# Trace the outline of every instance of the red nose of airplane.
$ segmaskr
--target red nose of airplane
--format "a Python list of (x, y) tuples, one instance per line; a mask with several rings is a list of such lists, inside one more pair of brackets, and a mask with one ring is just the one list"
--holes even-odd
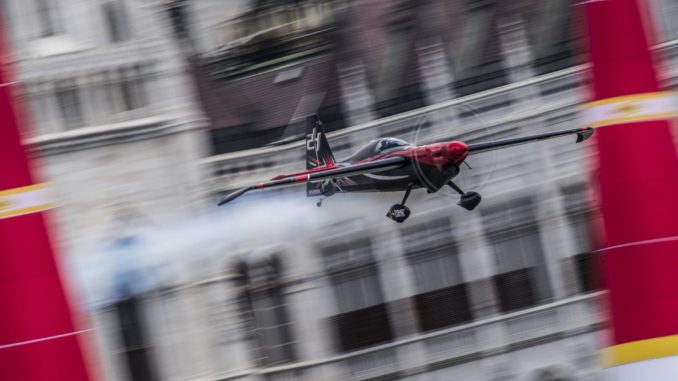
[(417, 147), (414, 152), (414, 156), (417, 160), (430, 165), (443, 166), (450, 164), (460, 165), (464, 161), (468, 154), (468, 148), (465, 143), (457, 141), (446, 143), (436, 143), (429, 145)]
[(458, 141), (454, 141), (447, 144), (446, 148), (447, 154), (447, 158), (452, 162), (457, 165), (461, 164), (466, 158), (468, 154), (468, 147), (465, 143)]

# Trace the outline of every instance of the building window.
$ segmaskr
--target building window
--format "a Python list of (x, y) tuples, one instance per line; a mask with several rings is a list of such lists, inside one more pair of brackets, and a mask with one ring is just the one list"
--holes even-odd
[(379, 279), (377, 267), (372, 255), (371, 242), (367, 239), (361, 239), (332, 245), (323, 249), (326, 270), (330, 278), (335, 295), (339, 314), (330, 319), (335, 329), (338, 350), (344, 352), (379, 344), (393, 340), (392, 328), (388, 317), (387, 304), (385, 303)]
[(483, 211), (483, 218), (486, 232), (494, 253), (497, 269), (497, 274), (493, 279), (499, 300), (501, 312), (506, 312), (529, 307), (545, 302), (551, 297), (550, 287), (542, 251), (543, 246), (539, 235), (539, 229), (532, 213), (533, 206), (530, 199), (515, 200), (509, 204), (491, 211)]
[(494, 279), (499, 298), (500, 308), (501, 312), (508, 312), (519, 309), (531, 307), (537, 304), (537, 298), (535, 294), (535, 287), (532, 280), (535, 274), (533, 268), (523, 268), (521, 269), (500, 273), (496, 275)]
[(498, 60), (482, 64), (479, 64), (468, 69), (454, 82), (454, 90), (458, 96), (464, 96), (487, 90), (507, 84), (507, 75), (502, 61)]
[(49, 37), (60, 33), (57, 14), (57, 9), (56, 9), (58, 1), (54, 0), (35, 0), (35, 14), (37, 18), (37, 37), (41, 38), (45, 37)]
[(184, 40), (189, 37), (189, 33), (187, 19), (186, 8), (186, 4), (185, 0), (177, 0), (172, 3), (167, 8), (174, 35), (178, 40)]
[(585, 252), (577, 254), (573, 257), (575, 266), (575, 270), (577, 274), (577, 279), (579, 283), (581, 292), (585, 293), (597, 291), (603, 288), (600, 266), (599, 261), (600, 257), (593, 252)]
[(113, 112), (123, 112), (135, 110), (147, 106), (148, 102), (145, 86), (145, 81), (143, 77), (142, 69), (137, 67), (133, 69), (119, 71), (116, 76), (111, 76), (110, 81), (106, 86), (106, 90), (108, 94), (109, 103)]
[(35, 85), (31, 84), (31, 85), (26, 86), (27, 90), (26, 93), (21, 96), (17, 97), (16, 102), (21, 106), (20, 110), (24, 110), (24, 112), (28, 112), (32, 121), (38, 129), (39, 133), (46, 133), (45, 127), (46, 121), (43, 105), (46, 97), (43, 93), (38, 92)]
[(419, 54), (417, 47), (417, 41), (418, 35), (416, 26), (419, 21), (423, 2), (395, 1), (388, 12), (383, 15), (386, 22), (381, 33), (385, 33), (381, 46), (375, 46), (379, 52), (380, 57), (377, 66), (368, 66), (368, 79), (371, 83), (374, 96), (376, 114), (380, 117), (386, 117), (426, 106), (424, 88), (423, 74), (424, 70), (420, 67)]
[(256, 333), (259, 344), (260, 353), (262, 357), (261, 362), (267, 365), (277, 364), (294, 361), (294, 351), (290, 328), (290, 323), (280, 287), (274, 287), (252, 292), (251, 297), (251, 302), (252, 310), (256, 324)]
[(568, 0), (555, 0), (547, 2), (541, 2), (530, 8), (525, 16), (529, 41), (533, 51), (535, 72), (540, 75), (567, 68), (575, 65), (579, 62), (578, 49), (578, 44), (581, 39), (581, 26), (577, 24), (580, 20), (576, 16), (575, 11)]
[(133, 297), (117, 302), (114, 306), (118, 316), (123, 343), (124, 347), (123, 352), (129, 371), (131, 381), (149, 381), (156, 380), (154, 369), (152, 363), (152, 354), (145, 335), (145, 328), (143, 324), (143, 317), (141, 305), (136, 297)]
[(83, 126), (84, 122), (80, 97), (79, 90), (74, 81), (68, 80), (70, 81), (62, 81), (56, 84), (56, 97), (62, 119), (66, 129), (73, 129)]
[(674, 0), (660, 0), (658, 5), (655, 8), (659, 9), (660, 16), (656, 18), (662, 21), (660, 26), (663, 26), (663, 33), (659, 33), (663, 40), (668, 41), (678, 38), (678, 23), (676, 22), (678, 15), (678, 1)]
[(141, 108), (147, 105), (146, 93), (144, 86), (144, 81), (138, 70), (133, 73), (126, 73), (128, 74), (132, 74), (132, 76), (124, 79), (120, 84), (120, 90), (123, 109), (124, 111), (128, 111)]
[(603, 288), (602, 273), (599, 262), (601, 258), (595, 251), (593, 240), (593, 222), (594, 214), (590, 209), (587, 203), (586, 190), (584, 186), (578, 185), (566, 188), (563, 190), (566, 212), (568, 221), (575, 240), (575, 254), (572, 258), (580, 291), (585, 293), (599, 290)]
[(393, 90), (389, 98), (381, 101), (377, 101), (376, 108), (377, 112), (380, 117), (385, 117), (405, 112), (426, 106), (425, 97), (421, 84), (417, 82), (412, 84), (401, 86)]
[(127, 111), (135, 109), (139, 106), (137, 106), (138, 99), (137, 94), (134, 90), (134, 82), (130, 80), (125, 80), (120, 83), (121, 96), (122, 100), (123, 110)]
[(417, 294), (413, 297), (419, 322), (420, 331), (429, 331), (467, 322), (472, 319), (466, 284), (464, 283), (456, 245), (451, 234), (451, 227), (448, 219), (437, 220), (406, 228), (403, 232), (403, 240), (408, 261), (413, 271), (416, 284)]
[(123, 3), (118, 0), (112, 0), (102, 4), (102, 7), (110, 41), (114, 43), (121, 42), (129, 39), (131, 34), (129, 26), (127, 22), (127, 17)]
[(242, 262), (237, 265), (237, 271), (240, 275), (238, 283), (242, 291), (240, 295), (242, 312), (245, 318), (250, 336), (254, 343), (254, 348), (258, 363), (263, 366), (268, 366), (295, 361), (296, 358), (291, 330), (291, 324), (283, 291), (281, 262), (278, 255), (274, 255), (268, 258), (250, 263)]
[(501, 48), (499, 30), (497, 21), (498, 3), (493, 1), (472, 1), (467, 3), (467, 7), (463, 14), (463, 22), (456, 27), (452, 27), (456, 32), (457, 37), (452, 40), (452, 44), (448, 44), (448, 57), (454, 57), (454, 61), (451, 66), (454, 72), (454, 82), (452, 86), (454, 93), (458, 96), (464, 96), (491, 89), (508, 83), (508, 76), (505, 68), (504, 55)]

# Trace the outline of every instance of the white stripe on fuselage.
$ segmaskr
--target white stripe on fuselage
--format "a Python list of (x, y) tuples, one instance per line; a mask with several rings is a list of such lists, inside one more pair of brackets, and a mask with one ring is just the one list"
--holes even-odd
[(389, 176), (374, 174), (367, 173), (363, 175), (373, 179), (380, 180), (395, 180), (407, 178), (410, 176), (408, 175), (393, 176)]

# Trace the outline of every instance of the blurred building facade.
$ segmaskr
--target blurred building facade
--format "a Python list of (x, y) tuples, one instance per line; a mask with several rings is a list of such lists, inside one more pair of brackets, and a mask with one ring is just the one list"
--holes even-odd
[[(473, 169), (462, 174), (461, 187), (479, 190), (486, 198), (479, 211), (468, 213), (455, 206), (455, 196), (415, 194), (409, 202), (414, 214), (402, 227), (380, 217), (401, 195), (362, 196), (363, 205), (341, 196), (328, 199), (318, 213), (329, 213), (334, 219), (311, 231), (300, 228), (304, 237), (275, 242), (248, 243), (224, 262), (221, 275), (192, 287), (196, 304), (209, 287), (227, 287), (231, 302), (222, 308), (240, 325), (223, 330), (224, 342), (201, 341), (242, 356), (220, 379), (395, 380), (594, 380), (598, 378), (596, 354), (604, 319), (596, 303), (600, 294), (595, 271), (585, 172), (590, 155), (566, 140), (553, 143), (470, 159)], [(322, 94), (317, 111), (331, 132), (330, 142), (338, 157), (346, 157), (368, 140), (385, 135), (419, 143), (457, 139), (477, 141), (565, 128), (577, 124), (577, 105), (585, 100), (579, 29), (568, 2), (458, 2), (352, 2), (333, 8), (326, 28), (307, 30), (308, 35), (327, 34), (326, 52), (305, 52), (303, 46), (273, 55), (265, 47), (280, 39), (259, 28), (243, 28), (239, 25), (261, 25), (262, 18), (288, 14), (296, 7), (285, 2), (260, 2), (230, 23), (239, 39), (204, 54), (195, 69), (198, 91), (211, 125), (212, 156), (202, 161), (211, 177), (206, 186), (207, 197), (297, 168), (303, 156), (301, 144), (285, 144), (284, 135), (296, 126), (295, 112), (306, 106), (304, 97)], [(267, 55), (257, 59), (259, 73), (248, 62), (259, 43)], [(250, 141), (241, 131), (264, 130)], [(153, 295), (148, 299), (161, 304), (165, 296)], [(243, 94), (235, 100), (227, 94)]]
[[(317, 111), (327, 126), (336, 156), (344, 157), (374, 137), (393, 136), (417, 143), (454, 139), (478, 141), (578, 126), (577, 107), (585, 101), (586, 65), (581, 55), (581, 30), (570, 1), (345, 1), (217, 1), (10, 1), (6, 3), (25, 100), (36, 128), (28, 141), (42, 157), (63, 206), (57, 216), (67, 239), (66, 248), (81, 256), (109, 246), (134, 246), (129, 231), (139, 224), (160, 225), (207, 210), (223, 192), (301, 168), (304, 154), (301, 143), (287, 141), (299, 135), (297, 117)], [(414, 214), (401, 226), (382, 216), (402, 195), (335, 195), (320, 209), (302, 207), (292, 215), (315, 223), (230, 221), (253, 232), (249, 235), (193, 243), (170, 281), (143, 291), (128, 290), (91, 312), (104, 375), (111, 380), (598, 380), (597, 352), (606, 321), (597, 304), (602, 283), (594, 276), (593, 231), (586, 175), (591, 153), (564, 140), (470, 158), (471, 170), (463, 170), (460, 186), (483, 193), (484, 203), (473, 213), (455, 207), (455, 196), (414, 194), (408, 202)], [(655, 0), (655, 17), (667, 23), (655, 50), (666, 58), (665, 83), (674, 88), (677, 79), (678, 27), (672, 21), (678, 6), (669, 0)], [(242, 208), (275, 208), (290, 194), (283, 192), (240, 202)], [(217, 229), (236, 229), (222, 220)], [(197, 129), (208, 123), (206, 136)]]
[(205, 125), (194, 99), (192, 84), (186, 70), (185, 59), (171, 34), (168, 17), (150, 4), (142, 1), (12, 0), (2, 3), (5, 26), (9, 30), (12, 53), (11, 62), (21, 89), (17, 96), (27, 126), (26, 142), (41, 160), (43, 177), (51, 180), (61, 206), (57, 218), (71, 250), (80, 252), (116, 232), (130, 216), (141, 216), (157, 223), (178, 218), (199, 205), (199, 180), (195, 161), (204, 155), (200, 127)]
[[(59, 205), (58, 212), (51, 215), (60, 240), (55, 242), (67, 268), (77, 259), (87, 260), (100, 246), (123, 244), (129, 239), (133, 221), (160, 226), (192, 214), (201, 206), (200, 177), (197, 160), (205, 154), (202, 128), (206, 125), (194, 100), (193, 88), (180, 47), (172, 35), (169, 17), (151, 2), (119, 0), (101, 1), (71, 0), (11, 0), (0, 3), (4, 27), (7, 33), (12, 54), (8, 61), (19, 85), (14, 88), (26, 130), (25, 141), (40, 164), (36, 171), (41, 180), (49, 180)], [(117, 353), (119, 348), (109, 345), (103, 352)], [(103, 360), (103, 370), (112, 368)], [(76, 299), (86, 295), (83, 291)]]

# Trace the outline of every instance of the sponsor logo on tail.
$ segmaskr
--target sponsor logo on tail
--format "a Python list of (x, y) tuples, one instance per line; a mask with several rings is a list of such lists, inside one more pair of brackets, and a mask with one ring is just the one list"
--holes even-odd
[[(336, 165), (336, 161), (330, 147), (322, 126), (322, 123), (317, 115), (311, 115), (306, 118), (306, 170), (321, 167)], [(326, 184), (322, 183), (307, 183), (307, 196), (315, 196), (325, 194), (333, 188), (332, 184)]]

